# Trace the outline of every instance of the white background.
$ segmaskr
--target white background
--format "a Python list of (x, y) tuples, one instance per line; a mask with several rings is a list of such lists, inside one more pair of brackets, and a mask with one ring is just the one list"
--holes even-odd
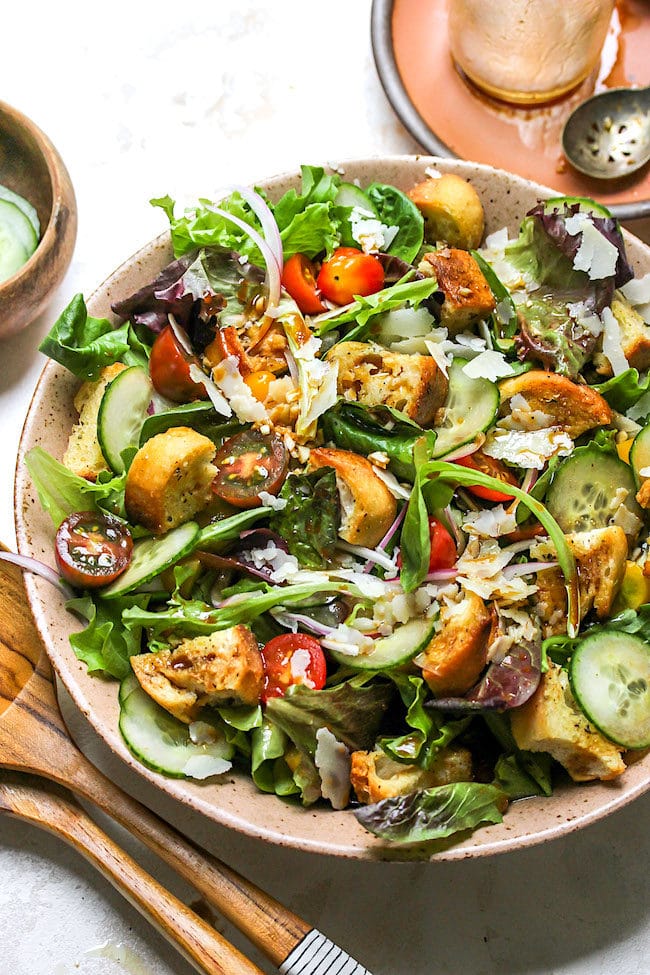
[[(22, 421), (43, 361), (36, 345), (75, 292), (89, 293), (122, 260), (166, 227), (163, 213), (148, 206), (149, 198), (167, 193), (186, 203), (232, 181), (251, 182), (302, 163), (418, 151), (384, 98), (373, 64), (369, 36), (370, 0), (275, 0), (221, 0), (147, 4), (114, 0), (111, 4), (38, 2), (4, 4), (1, 21), (0, 97), (29, 116), (48, 133), (67, 163), (78, 197), (79, 231), (75, 255), (67, 276), (44, 317), (0, 347), (0, 441), (4, 463), (0, 471), (0, 539), (13, 546), (12, 471)], [(349, 950), (376, 975), (645, 975), (650, 969), (649, 877), (650, 865), (649, 796), (589, 829), (548, 845), (484, 861), (401, 865), (355, 863), (269, 848), (203, 824), (163, 802), (159, 807), (172, 819)], [(188, 975), (190, 969), (81, 858), (29, 826), (0, 820), (0, 972), (6, 975)], [(140, 860), (188, 901), (193, 895), (136, 844), (128, 846)], [(97, 761), (106, 761), (95, 741)]]

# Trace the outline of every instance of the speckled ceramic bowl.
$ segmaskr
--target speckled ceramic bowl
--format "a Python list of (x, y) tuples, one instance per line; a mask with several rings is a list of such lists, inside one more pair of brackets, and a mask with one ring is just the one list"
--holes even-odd
[[(249, 778), (227, 775), (224, 781), (205, 784), (166, 778), (141, 766), (126, 748), (118, 729), (117, 684), (90, 677), (72, 652), (67, 635), (79, 625), (65, 610), (61, 595), (40, 578), (26, 576), (27, 591), (36, 622), (52, 662), (76, 704), (113, 751), (144, 778), (170, 796), (219, 823), (272, 843), (323, 853), (365, 859), (410, 859), (413, 854), (398, 848), (391, 848), (365, 831), (350, 812), (336, 812), (322, 807), (306, 809), (258, 792)], [(650, 756), (640, 758), (618, 781), (578, 786), (561, 781), (552, 798), (520, 801), (511, 806), (502, 824), (479, 829), (473, 835), (434, 854), (435, 858), (456, 859), (492, 854), (546, 841), (596, 821), (640, 795), (650, 786)], [(75, 417), (71, 401), (78, 381), (61, 367), (51, 362), (45, 367), (28, 414), (18, 455), (16, 483), (16, 523), (20, 552), (53, 564), (52, 527), (48, 517), (42, 512), (25, 467), (24, 455), (35, 444), (61, 458)], [(394, 157), (343, 163), (346, 180), (360, 179), (362, 186), (376, 179), (407, 189), (423, 177), (428, 166), (470, 178), (484, 202), (488, 233), (506, 225), (514, 232), (526, 211), (540, 198), (558, 194), (513, 175), (481, 165), (422, 157)], [(131, 293), (150, 280), (172, 256), (168, 240), (161, 236), (128, 260), (99, 287), (89, 300), (89, 311), (96, 316), (111, 316), (110, 302)], [(644, 272), (650, 270), (650, 248), (627, 236), (628, 253), (633, 264)], [(260, 183), (275, 198), (300, 181), (296, 171)]]
[(0, 183), (27, 199), (37, 209), (41, 230), (41, 238), (35, 251), (21, 268), (0, 284), (0, 338), (13, 334), (32, 322), (44, 308), (61, 282), (72, 258), (77, 232), (77, 211), (74, 191), (65, 163), (49, 139), (28, 117), (0, 101)]

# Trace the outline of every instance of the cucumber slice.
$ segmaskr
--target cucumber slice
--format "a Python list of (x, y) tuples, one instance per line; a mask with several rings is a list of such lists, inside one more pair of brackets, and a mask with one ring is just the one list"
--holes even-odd
[(140, 686), (138, 679), (132, 671), (128, 676), (123, 679), (120, 684), (118, 696), (118, 700), (121, 706), (128, 695), (134, 690)]
[(631, 467), (607, 450), (593, 444), (577, 449), (559, 466), (546, 497), (546, 507), (565, 533), (584, 531), (605, 527), (612, 523), (619, 505), (613, 500), (620, 488), (628, 492), (623, 503), (627, 509), (639, 519), (643, 520), (643, 511), (635, 500), (636, 487)]
[(38, 237), (29, 219), (21, 209), (14, 203), (6, 199), (0, 199), (0, 223), (22, 246), (30, 256), (38, 246)]
[(194, 522), (188, 522), (173, 529), (161, 537), (150, 537), (137, 542), (134, 546), (132, 560), (126, 571), (102, 592), (102, 597), (108, 599), (116, 598), (132, 591), (150, 581), (192, 551), (200, 531), (198, 524)]
[(367, 212), (374, 217), (378, 217), (378, 212), (374, 204), (364, 192), (364, 191), (352, 183), (342, 182), (334, 199), (334, 205), (343, 207), (358, 208)]
[(591, 214), (598, 217), (611, 217), (611, 213), (606, 207), (590, 198), (567, 196), (565, 197), (554, 197), (544, 202), (544, 208), (547, 213), (552, 213), (554, 209), (571, 206), (578, 204), (580, 212)]
[(458, 447), (470, 442), (480, 433), (487, 430), (495, 421), (500, 403), (500, 397), (497, 385), (489, 380), (481, 378), (470, 378), (463, 371), (463, 367), (468, 363), (466, 359), (455, 358), (449, 369), (449, 387), (442, 420), (439, 426), (435, 427), (437, 437), (434, 456), (441, 457)]
[(114, 472), (120, 475), (126, 467), (121, 453), (129, 447), (138, 447), (140, 432), (147, 415), (147, 410), (152, 398), (153, 386), (146, 370), (138, 366), (132, 366), (120, 372), (110, 383), (105, 390), (99, 407), (97, 423), (97, 435), (102, 454)]
[(0, 282), (7, 280), (15, 274), (26, 262), (29, 258), (30, 254), (16, 238), (8, 228), (0, 221)]
[(370, 653), (351, 656), (328, 648), (328, 653), (340, 664), (359, 670), (383, 670), (396, 668), (410, 661), (430, 640), (434, 631), (434, 621), (423, 619), (413, 619), (399, 627), (389, 636), (376, 641)]
[[(234, 750), (224, 737), (218, 736), (213, 743), (197, 744), (191, 740), (188, 726), (178, 720), (152, 700), (140, 686), (135, 677), (129, 675), (120, 689), (120, 712), (119, 725), (121, 733), (131, 752), (150, 768), (172, 777), (206, 778), (210, 775), (221, 774), (229, 770)], [(137, 686), (131, 685), (134, 679)]]
[(650, 470), (650, 424), (647, 424), (636, 436), (630, 450), (630, 462), (634, 475), (636, 486), (640, 487), (643, 482), (650, 476), (650, 473), (646, 474), (641, 474), (641, 470)]
[(36, 235), (40, 240), (40, 223), (36, 209), (29, 201), (7, 187), (0, 184), (0, 199), (4, 199), (12, 203), (20, 209), (28, 219), (32, 225)]
[(625, 748), (639, 749), (650, 746), (650, 648), (640, 637), (628, 633), (605, 630), (597, 634), (585, 637), (579, 644), (571, 659), (569, 677), (574, 697), (587, 717), (608, 739)]

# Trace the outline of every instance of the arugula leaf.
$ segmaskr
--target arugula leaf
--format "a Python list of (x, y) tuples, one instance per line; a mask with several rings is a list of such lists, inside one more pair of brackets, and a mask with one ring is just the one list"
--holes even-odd
[(87, 594), (67, 601), (66, 608), (87, 621), (86, 629), (70, 634), (70, 642), (77, 657), (87, 665), (89, 673), (104, 673), (120, 680), (127, 676), (131, 669), (129, 659), (141, 651), (141, 627), (133, 626), (127, 629), (122, 623), (122, 613), (125, 609), (134, 608), (145, 609), (150, 598), (149, 594), (129, 595), (117, 600), (108, 601)]
[(197, 537), (194, 549), (206, 549), (211, 550), (240, 537), (241, 531), (259, 520), (272, 514), (272, 509), (261, 507), (244, 510), (215, 522), (210, 523), (202, 529)]
[(95, 381), (104, 367), (120, 361), (128, 365), (148, 365), (148, 349), (139, 339), (130, 323), (126, 322), (117, 328), (107, 319), (89, 317), (83, 295), (77, 293), (63, 311), (39, 346), (39, 351), (58, 362), (81, 379)]
[(405, 592), (411, 592), (420, 586), (428, 572), (431, 550), (431, 539), (428, 519), (429, 515), (423, 491), (423, 486), (428, 474), (428, 463), (432, 457), (426, 441), (418, 440), (414, 447), (414, 463), (416, 474), (412, 493), (409, 499), (400, 539), (400, 550), (402, 562), (400, 573), (400, 582)]
[[(321, 423), (325, 438), (333, 441), (337, 446), (366, 456), (376, 451), (385, 452), (390, 459), (389, 469), (396, 477), (411, 482), (415, 480), (414, 448), (417, 441), (424, 437), (432, 452), (436, 435), (432, 430), (424, 430), (403, 414), (385, 406), (369, 407), (363, 404), (340, 400), (338, 404), (323, 415)], [(391, 422), (391, 428), (387, 430), (384, 423)]]
[(49, 514), (57, 529), (63, 520), (74, 512), (103, 509), (119, 515), (123, 512), (124, 487), (126, 479), (126, 472), (117, 476), (107, 473), (108, 480), (99, 479), (93, 483), (73, 473), (40, 447), (34, 447), (26, 455), (25, 462), (37, 491), (42, 508)]
[(379, 220), (387, 227), (399, 227), (398, 232), (387, 251), (410, 264), (414, 261), (422, 246), (424, 237), (424, 220), (419, 210), (406, 194), (392, 186), (375, 182), (369, 185), (365, 191), (378, 213)]
[(473, 829), (484, 823), (500, 823), (508, 803), (506, 794), (495, 786), (472, 782), (467, 784), (462, 782), (437, 787), (394, 798), (389, 798), (353, 811), (355, 816), (362, 826), (381, 838), (395, 843), (410, 844), (442, 839), (464, 830)]
[(269, 526), (286, 541), (290, 554), (294, 555), (300, 564), (308, 568), (321, 568), (327, 565), (333, 555), (338, 538), (338, 529), (340, 521), (339, 502), (335, 471), (327, 466), (308, 473), (291, 473), (283, 484), (279, 497), (287, 501), (285, 508), (273, 513)]
[(337, 316), (324, 320), (317, 332), (321, 336), (348, 323), (356, 322), (356, 327), (345, 336), (345, 340), (362, 338), (369, 330), (369, 323), (375, 316), (408, 303), (415, 308), (439, 290), (436, 278), (421, 278), (414, 280), (403, 280), (370, 296), (356, 296), (353, 304)]

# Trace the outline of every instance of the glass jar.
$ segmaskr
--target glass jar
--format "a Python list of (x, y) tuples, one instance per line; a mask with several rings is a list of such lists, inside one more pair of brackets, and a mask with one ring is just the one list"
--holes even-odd
[(496, 99), (517, 104), (539, 104), (557, 99), (579, 85), (597, 67), (616, 0), (448, 0), (448, 21), (450, 50), (456, 65), (475, 86)]

